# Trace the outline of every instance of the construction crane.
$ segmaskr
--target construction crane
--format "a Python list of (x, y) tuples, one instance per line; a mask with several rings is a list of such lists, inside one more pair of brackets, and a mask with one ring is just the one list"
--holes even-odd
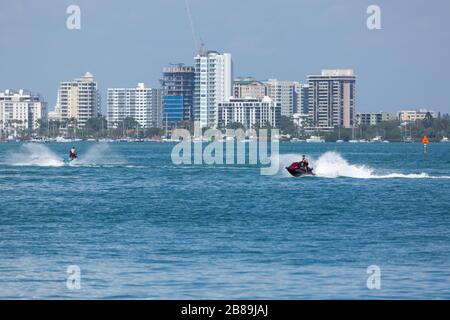
[[(191, 11), (190, 7), (189, 2), (188, 0), (185, 0), (185, 5), (186, 13), (187, 13), (191, 29), (193, 39), (195, 48), (199, 54), (202, 54), (204, 51), (204, 44), (201, 38), (202, 37), (197, 37), (197, 35), (195, 29)], [(199, 46), (198, 39), (200, 40), (200, 44)]]

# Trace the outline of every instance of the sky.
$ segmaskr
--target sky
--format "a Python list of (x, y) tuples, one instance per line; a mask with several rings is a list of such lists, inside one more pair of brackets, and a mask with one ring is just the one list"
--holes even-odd
[[(308, 74), (320, 74), (321, 69), (352, 68), (357, 76), (357, 111), (395, 111), (406, 108), (428, 108), (450, 114), (450, 0), (236, 0), (189, 0), (197, 37), (201, 37), (207, 49), (232, 53), (235, 76), (253, 76), (261, 80), (272, 78), (305, 82)], [(139, 81), (151, 87), (158, 88), (162, 68), (170, 63), (192, 64), (196, 51), (184, 0), (0, 0), (0, 90), (22, 88), (42, 94), (48, 102), (50, 111), (54, 108), (59, 83), (81, 76), (87, 71), (93, 73), (102, 93), (102, 110), (106, 110), (106, 88), (111, 87), (135, 87)], [(81, 8), (81, 30), (70, 30), (66, 27), (67, 7), (74, 4)], [(381, 10), (381, 30), (369, 30), (366, 23), (368, 5), (378, 5)]]

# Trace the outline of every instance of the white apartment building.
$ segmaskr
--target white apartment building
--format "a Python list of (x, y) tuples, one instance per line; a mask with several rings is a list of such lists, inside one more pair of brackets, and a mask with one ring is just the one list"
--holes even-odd
[(224, 128), (229, 124), (234, 123), (240, 123), (247, 129), (252, 129), (258, 127), (264, 127), (268, 122), (273, 127), (279, 127), (281, 114), (281, 107), (280, 103), (276, 103), (269, 97), (267, 96), (261, 99), (251, 98), (230, 98), (229, 101), (219, 103), (218, 116), (218, 121), (219, 127)]
[(195, 58), (194, 103), (194, 120), (199, 122), (201, 127), (216, 127), (218, 123), (218, 104), (222, 102), (228, 101), (233, 94), (233, 64), (231, 54), (227, 53), (220, 54), (214, 51), (198, 54)]
[(277, 103), (281, 103), (281, 115), (291, 117), (293, 113), (297, 111), (297, 101), (296, 88), (299, 88), (300, 84), (297, 82), (293, 81), (270, 79), (264, 82), (267, 87), (267, 95)]
[(295, 81), (294, 88), (295, 93), (294, 114), (297, 113), (304, 115), (307, 115), (309, 111), (309, 85), (307, 84), (303, 84)]
[(17, 91), (8, 89), (3, 92), (0, 92), (0, 130), (5, 134), (11, 134), (16, 135), (18, 131), (25, 130), (35, 130), (39, 128), (39, 120), (46, 121), (47, 117), (47, 104), (40, 95), (31, 93), (31, 92), (21, 89)]
[(408, 109), (400, 110), (399, 113), (399, 118), (401, 122), (414, 122), (418, 120), (423, 120), (427, 114), (429, 112), (434, 119), (436, 115), (434, 111), (424, 108), (420, 108), (422, 109)]
[(160, 113), (160, 100), (158, 96), (158, 91), (155, 89), (145, 87), (145, 83), (138, 83), (137, 88), (107, 88), (107, 114), (108, 128), (116, 128), (125, 118), (130, 117), (137, 121), (141, 127), (148, 128), (158, 126)]
[(356, 115), (356, 77), (352, 69), (332, 69), (330, 70), (322, 70), (321, 75), (312, 75), (308, 76), (309, 107), (308, 113), (312, 124), (319, 128), (331, 128), (335, 126), (343, 126), (350, 129), (354, 124), (354, 120)]
[(89, 118), (98, 117), (100, 113), (100, 104), (101, 102), (97, 84), (94, 80), (93, 74), (87, 72), (82, 78), (76, 78), (72, 81), (65, 82), (61, 82), (59, 87), (55, 111), (61, 120), (67, 120), (73, 118), (77, 120), (78, 127), (83, 127)]

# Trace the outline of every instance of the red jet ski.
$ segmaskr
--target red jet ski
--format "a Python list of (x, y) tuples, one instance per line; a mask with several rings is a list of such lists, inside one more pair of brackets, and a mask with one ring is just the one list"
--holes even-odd
[(307, 167), (308, 168), (303, 167), (302, 168), (298, 162), (295, 162), (290, 165), (291, 166), (286, 167), (286, 169), (291, 175), (295, 177), (299, 177), (305, 175), (309, 175), (313, 176), (315, 175), (313, 172), (313, 168)]

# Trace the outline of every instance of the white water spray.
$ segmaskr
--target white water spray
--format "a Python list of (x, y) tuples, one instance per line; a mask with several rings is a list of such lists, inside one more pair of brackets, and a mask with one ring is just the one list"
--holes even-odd
[[(22, 145), (20, 151), (9, 154), (6, 158), (6, 164), (16, 166), (31, 166), (54, 167), (58, 167), (66, 165), (64, 161), (66, 154), (64, 156), (58, 155), (45, 145), (32, 143)], [(92, 166), (115, 165), (122, 165), (127, 163), (123, 158), (112, 153), (107, 144), (101, 143), (91, 146), (84, 154), (80, 155), (76, 160), (70, 163), (70, 166)]]
[(352, 165), (350, 164), (336, 152), (326, 152), (325, 154), (321, 155), (318, 159), (314, 164), (315, 167), (314, 170), (317, 176), (325, 177), (329, 178), (344, 177), (359, 178), (368, 179), (374, 177), (373, 170), (372, 168), (362, 165)]
[(24, 144), (19, 152), (12, 153), (6, 157), (6, 164), (17, 166), (41, 166), (56, 167), (63, 166), (64, 162), (61, 157), (57, 155), (52, 151), (48, 147), (41, 144), (27, 143), (29, 144)]
[(111, 152), (109, 145), (106, 143), (98, 143), (89, 148), (86, 153), (79, 156), (74, 164), (78, 166), (94, 166), (101, 165), (99, 166), (108, 165), (119, 165), (126, 164), (126, 160), (119, 156)]
[[(310, 158), (310, 163), (314, 170), (316, 176), (326, 178), (333, 178), (344, 177), (360, 179), (386, 179), (393, 178), (416, 179), (449, 179), (449, 176), (431, 176), (427, 173), (407, 174), (391, 172), (383, 174), (375, 171), (373, 168), (363, 165), (350, 164), (339, 154), (335, 152), (326, 152), (316, 160)], [(282, 154), (280, 163), (283, 168), (295, 161), (299, 161), (299, 155), (288, 154), (283, 156)], [(286, 170), (283, 170), (283, 175), (289, 176)]]

